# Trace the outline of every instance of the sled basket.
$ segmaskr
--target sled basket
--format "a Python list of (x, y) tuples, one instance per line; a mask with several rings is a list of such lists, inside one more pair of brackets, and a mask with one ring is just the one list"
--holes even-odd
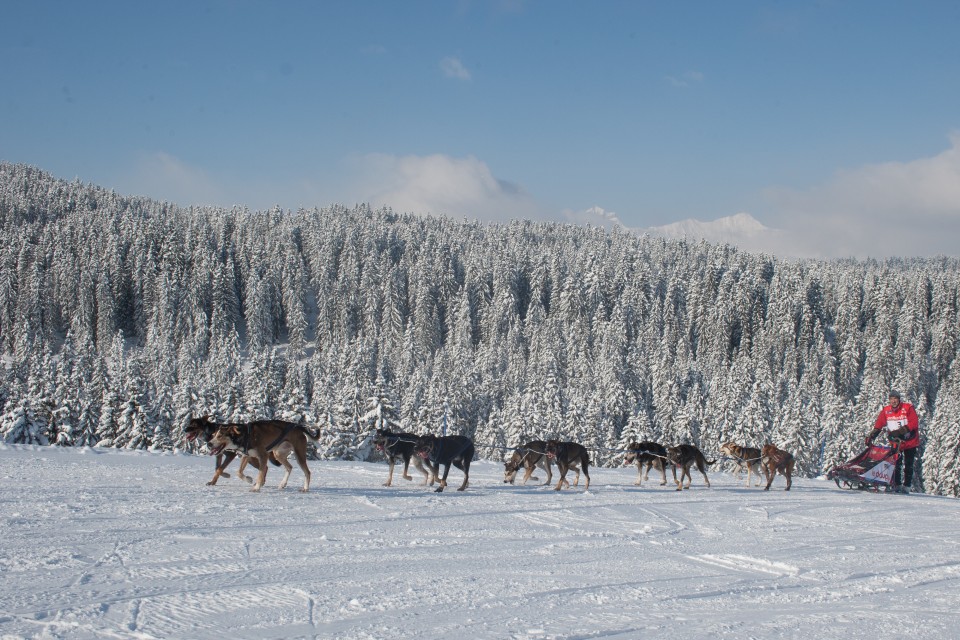
[(900, 454), (895, 450), (888, 446), (871, 445), (861, 453), (853, 459), (830, 470), (827, 475), (827, 479), (833, 479), (839, 488), (846, 489), (879, 491), (885, 489), (892, 489), (896, 485), (894, 475), (895, 466)]

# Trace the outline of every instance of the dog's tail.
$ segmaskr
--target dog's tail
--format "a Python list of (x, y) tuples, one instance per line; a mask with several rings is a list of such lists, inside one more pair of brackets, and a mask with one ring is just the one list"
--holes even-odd
[(301, 424), (301, 428), (308, 440), (309, 440), (315, 445), (319, 444), (319, 440), (321, 433), (319, 427), (309, 427)]
[(717, 462), (717, 459), (713, 460), (707, 460), (705, 457), (704, 459), (705, 463), (709, 466)]

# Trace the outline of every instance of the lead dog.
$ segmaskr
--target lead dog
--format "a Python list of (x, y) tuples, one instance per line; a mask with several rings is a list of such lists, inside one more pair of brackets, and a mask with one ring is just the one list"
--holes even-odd
[(641, 475), (645, 465), (646, 469), (642, 475), (642, 479), (647, 480), (650, 468), (655, 466), (662, 473), (662, 481), (659, 486), (664, 486), (667, 482), (665, 470), (668, 465), (666, 448), (658, 443), (650, 441), (629, 444), (624, 460), (625, 466), (636, 463), (638, 470), (638, 475), (634, 485), (641, 486)]
[[(673, 466), (673, 475), (679, 492), (684, 488), (689, 489), (692, 479), (690, 472), (690, 468), (695, 465), (702, 475), (708, 488), (710, 487), (710, 483), (706, 473), (706, 466), (714, 464), (717, 460), (707, 461), (702, 453), (696, 446), (685, 444), (667, 448), (667, 455), (669, 463)], [(681, 468), (682, 472), (679, 481), (677, 480), (676, 473), (677, 468)], [(683, 478), (687, 477), (687, 485), (683, 488)]]
[[(199, 418), (192, 418), (184, 431), (187, 441), (193, 441), (200, 437), (209, 446), (210, 441), (217, 429), (227, 425), (211, 421), (207, 415)], [(225, 470), (231, 463), (238, 454), (234, 451), (227, 451), (216, 456), (215, 471), (213, 478), (206, 484), (209, 486), (215, 485), (220, 476), (229, 478), (231, 474), (225, 473)]]
[(755, 486), (759, 486), (761, 482), (761, 451), (756, 448), (740, 446), (733, 442), (726, 442), (721, 446), (720, 451), (724, 454), (734, 458), (738, 465), (738, 473), (747, 470), (747, 485), (749, 488), (752, 475), (756, 475), (757, 481)]
[(545, 484), (550, 484), (552, 480), (552, 474), (550, 461), (546, 454), (546, 443), (540, 439), (528, 442), (514, 451), (510, 460), (505, 462), (505, 468), (504, 483), (513, 484), (517, 473), (522, 466), (526, 470), (521, 483), (525, 485), (538, 465), (548, 474)]
[(253, 421), (244, 425), (228, 425), (217, 430), (211, 440), (212, 453), (218, 454), (226, 450), (236, 451), (257, 459), (259, 472), (257, 479), (251, 490), (256, 492), (260, 490), (264, 484), (267, 470), (267, 462), (271, 456), (285, 467), (285, 474), (277, 489), (285, 489), (292, 467), (287, 460), (290, 453), (294, 454), (304, 475), (303, 493), (309, 490), (311, 475), (306, 463), (306, 450), (308, 440), (316, 445), (319, 434), (309, 433), (307, 428), (297, 424), (276, 420)]
[(581, 469), (586, 478), (585, 491), (589, 489), (590, 480), (589, 471), (590, 460), (586, 448), (576, 442), (553, 440), (549, 440), (546, 444), (546, 452), (548, 459), (556, 463), (560, 474), (560, 479), (555, 487), (555, 491), (560, 491), (565, 483), (568, 488), (570, 486), (565, 477), (568, 470), (573, 467), (578, 473), (574, 485), (578, 484)]
[(443, 473), (439, 480), (439, 485), (435, 492), (442, 492), (447, 485), (446, 480), (451, 464), (462, 470), (464, 474), (463, 484), (456, 490), (464, 492), (469, 482), (469, 467), (475, 452), (475, 448), (472, 440), (464, 436), (444, 436), (424, 435), (419, 437), (414, 447), (417, 455), (433, 464), (438, 472), (441, 465), (445, 465)]
[[(419, 436), (411, 433), (401, 432), (393, 432), (387, 429), (377, 428), (373, 441), (376, 449), (384, 453), (389, 463), (389, 471), (388, 478), (383, 486), (391, 487), (395, 464), (402, 458), (403, 466), (402, 477), (407, 480), (413, 480), (408, 472), (412, 456), (415, 467), (424, 475), (423, 485), (432, 484), (437, 480), (437, 471), (428, 460), (424, 460), (415, 454), (414, 448)], [(428, 469), (423, 468), (425, 463)]]
[(772, 444), (765, 444), (762, 450), (762, 463), (767, 482), (764, 490), (769, 490), (775, 476), (778, 472), (786, 478), (787, 485), (785, 490), (789, 491), (792, 484), (792, 475), (795, 465), (795, 460), (792, 454), (778, 448)]

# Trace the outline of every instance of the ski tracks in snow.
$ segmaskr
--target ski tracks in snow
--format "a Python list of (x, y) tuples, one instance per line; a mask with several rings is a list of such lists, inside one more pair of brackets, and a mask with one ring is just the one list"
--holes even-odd
[(960, 609), (960, 535), (954, 529), (959, 501), (922, 496), (881, 496), (839, 492), (821, 481), (797, 480), (791, 492), (746, 489), (735, 477), (712, 473), (713, 489), (697, 485), (683, 493), (655, 485), (635, 487), (632, 469), (597, 469), (591, 490), (503, 485), (501, 464), (474, 462), (468, 491), (439, 493), (395, 475), (394, 487), (383, 487), (387, 465), (311, 461), (314, 481), (309, 494), (275, 490), (276, 472), (258, 495), (231, 477), (209, 488), (210, 460), (198, 457), (121, 452), (92, 456), (70, 451), (0, 446), (0, 465), (17, 468), (0, 487), (0, 636), (68, 638), (368, 638), (451, 637), (537, 639), (608, 638), (670, 635), (687, 638), (875, 636), (896, 625), (924, 627), (924, 638), (950, 638)]

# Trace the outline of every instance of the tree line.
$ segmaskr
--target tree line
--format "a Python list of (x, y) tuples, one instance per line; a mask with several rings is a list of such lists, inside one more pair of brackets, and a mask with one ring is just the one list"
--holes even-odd
[(816, 261), (785, 260), (704, 242), (676, 241), (580, 226), (524, 221), (501, 224), (408, 215), (362, 205), (281, 211), (179, 206), (58, 179), (32, 166), (0, 163), (0, 353), (0, 439), (16, 443), (190, 450), (182, 431), (189, 416), (210, 415), (224, 422), (278, 417), (318, 425), (324, 433), (318, 456), (369, 460), (374, 427), (463, 434), (475, 439), (480, 457), (498, 459), (523, 440), (556, 436), (580, 441), (602, 465), (617, 464), (631, 439), (693, 444), (713, 453), (728, 439), (751, 445), (773, 442), (797, 455), (798, 472), (812, 477), (853, 456), (892, 387), (918, 408), (924, 442), (918, 478), (927, 492), (960, 496), (958, 322), (960, 263), (956, 258)]

